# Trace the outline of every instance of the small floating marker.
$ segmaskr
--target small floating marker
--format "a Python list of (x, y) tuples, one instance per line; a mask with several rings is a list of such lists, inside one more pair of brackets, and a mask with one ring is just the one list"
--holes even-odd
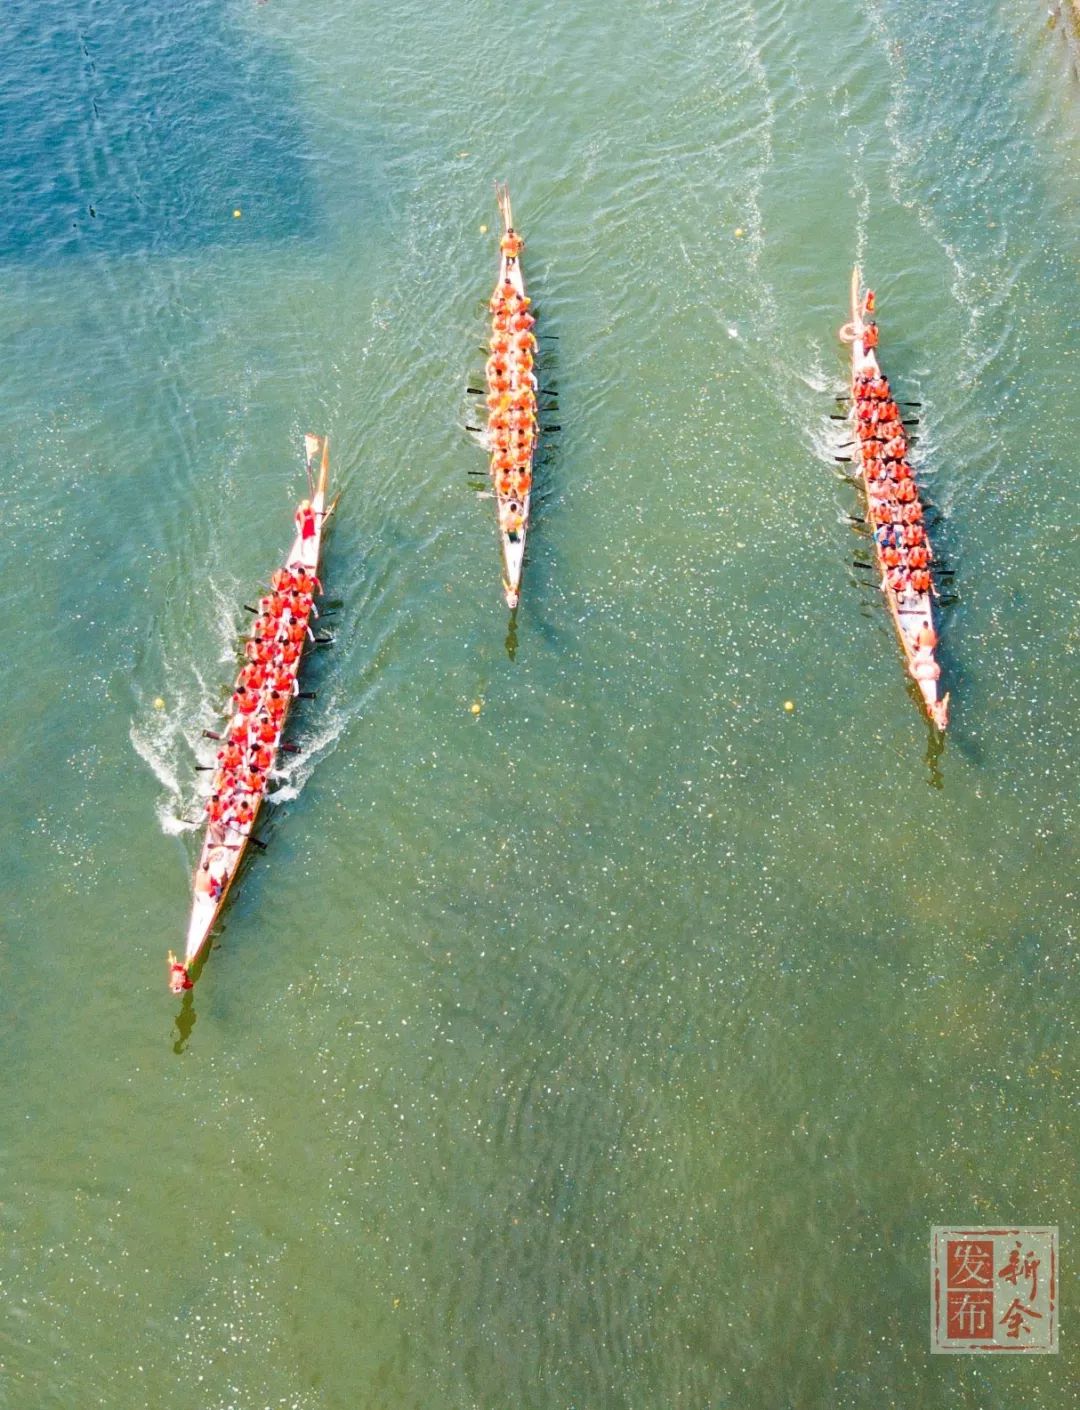
[(242, 215), (242, 212), (240, 208), (235, 208), (232, 213), (234, 219), (240, 219)]
[(154, 699), (153, 704), (153, 708), (156, 710), (163, 710), (165, 707), (165, 702), (163, 698), (159, 696)]
[(480, 702), (476, 700), (470, 707), (470, 713), (474, 716), (478, 716), (481, 712), (482, 707)]
[(486, 223), (482, 223), (479, 228), (481, 234), (488, 234), (488, 226)]
[(794, 711), (795, 707), (794, 701), (790, 700), (786, 700), (783, 705), (784, 711), (790, 713)]
[(736, 227), (734, 231), (734, 236), (737, 238), (742, 238), (744, 235), (744, 229), (741, 227)]

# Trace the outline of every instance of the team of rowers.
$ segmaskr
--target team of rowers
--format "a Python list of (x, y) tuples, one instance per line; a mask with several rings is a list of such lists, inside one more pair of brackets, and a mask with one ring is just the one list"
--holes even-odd
[(883, 586), (901, 598), (910, 594), (921, 595), (934, 590), (930, 570), (932, 551), (923, 522), (924, 514), (913, 472), (907, 457), (908, 446), (900, 412), (884, 374), (863, 372), (856, 377), (854, 385), (855, 428), (858, 441), (858, 461), (869, 500), (869, 516), (884, 571)]
[[(908, 446), (900, 410), (889, 389), (887, 378), (876, 369), (856, 375), (853, 389), (855, 430), (858, 442), (858, 461), (869, 501), (869, 517), (883, 570), (882, 589), (894, 593), (898, 604), (934, 591), (930, 568), (933, 555), (924, 524), (924, 512), (907, 454)], [(934, 653), (939, 639), (929, 619), (918, 628), (910, 650), (909, 670), (916, 682), (932, 692), (941, 672)], [(863, 326), (863, 347), (870, 352), (877, 344), (877, 325), (869, 320)], [(926, 699), (933, 718), (944, 727), (947, 705)]]
[[(282, 725), (290, 703), (299, 690), (297, 675), (305, 638), (313, 638), (309, 620), (318, 614), (312, 598), (322, 588), (315, 573), (299, 562), (274, 572), (268, 592), (260, 599), (253, 629), (244, 646), (245, 661), (232, 696), (233, 717), (217, 754), (217, 766), (206, 807), (210, 842), (225, 846), (229, 834), (246, 834), (253, 822), (276, 755)], [(302, 532), (308, 525), (309, 506), (306, 501), (296, 515)], [(222, 883), (208, 874), (207, 887), (212, 900)]]
[[(490, 471), (498, 503), (500, 528), (515, 542), (525, 526), (527, 498), (531, 489), (533, 456), (537, 432), (536, 376), (533, 370), (537, 340), (532, 330), (536, 321), (529, 309), (530, 298), (520, 295), (511, 280), (505, 278), (495, 291), (489, 305), (492, 316), (490, 351), (485, 368), (488, 416), (487, 439), (490, 455)], [(500, 249), (508, 266), (516, 260), (525, 242), (511, 227), (502, 238)]]

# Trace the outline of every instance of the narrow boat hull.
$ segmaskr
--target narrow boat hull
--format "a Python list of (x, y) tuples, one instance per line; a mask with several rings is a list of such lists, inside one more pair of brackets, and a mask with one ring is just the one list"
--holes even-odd
[[(183, 958), (183, 970), (188, 971), (203, 954), (235, 880), (259, 818), (266, 791), (265, 783), (263, 791), (249, 796), (255, 813), (249, 826), (240, 829), (209, 825), (195, 872), (192, 904)], [(316, 454), (321, 450), (321, 465), (311, 504), (316, 516), (316, 532), (305, 541), (297, 531), (284, 567), (305, 567), (317, 575), (324, 527), (334, 507), (327, 508), (327, 488), (329, 468), (328, 445), (325, 437), (306, 436), (309, 472)], [(290, 700), (281, 719), (273, 749), (275, 764), (289, 713)], [(221, 889), (211, 896), (209, 887), (211, 876), (219, 881)], [(225, 732), (241, 718), (238, 714), (230, 720)]]

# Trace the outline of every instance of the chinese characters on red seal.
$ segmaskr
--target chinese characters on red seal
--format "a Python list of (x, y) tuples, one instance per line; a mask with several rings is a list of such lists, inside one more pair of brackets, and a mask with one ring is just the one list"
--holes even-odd
[(932, 1351), (936, 1352), (971, 1353), (986, 1351), (1011, 1352), (1056, 1352), (1058, 1348), (1057, 1305), (1057, 1229), (1048, 1227), (1006, 1228), (935, 1228), (931, 1240)]

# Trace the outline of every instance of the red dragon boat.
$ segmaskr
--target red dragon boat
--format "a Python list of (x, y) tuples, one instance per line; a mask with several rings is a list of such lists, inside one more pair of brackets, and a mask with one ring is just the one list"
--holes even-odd
[(520, 257), (525, 242), (514, 227), (507, 185), (496, 183), (496, 194), (503, 227), (498, 275), (490, 304), (492, 327), (485, 375), (488, 418), (486, 438), (503, 564), (503, 587), (506, 602), (511, 611), (518, 606), (525, 548), (530, 516), (533, 470), (538, 436), (537, 381), (535, 370), (536, 338), (532, 330), (535, 322), (525, 288)]
[(949, 696), (940, 692), (932, 571), (933, 553), (925, 525), (925, 512), (919, 487), (908, 457), (908, 441), (901, 414), (877, 358), (878, 327), (872, 316), (875, 304), (873, 291), (863, 290), (857, 265), (851, 282), (851, 321), (840, 330), (841, 340), (850, 344), (852, 357), (850, 418), (854, 439), (853, 464), (866, 496), (867, 514), (882, 591), (904, 655), (907, 671), (918, 687), (929, 719), (941, 732), (947, 727)]
[(233, 695), (233, 714), (223, 735), (207, 809), (206, 833), (194, 875), (193, 899), (183, 960), (169, 952), (169, 988), (176, 994), (192, 987), (191, 969), (203, 954), (247, 851), (281, 746), (289, 708), (298, 689), (297, 678), (304, 641), (312, 636), (313, 597), (320, 589), (317, 577), (323, 530), (337, 503), (327, 503), (329, 456), (327, 438), (309, 435), (305, 437), (309, 482), (318, 456), (318, 480), (312, 482), (312, 499), (303, 501), (296, 513), (297, 533), (282, 568), (276, 571), (244, 649), (247, 659)]

